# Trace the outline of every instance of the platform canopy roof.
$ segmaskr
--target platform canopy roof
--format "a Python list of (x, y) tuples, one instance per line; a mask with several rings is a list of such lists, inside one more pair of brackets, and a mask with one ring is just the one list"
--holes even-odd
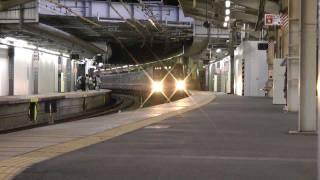
[[(230, 8), (231, 12), (230, 17), (232, 21), (238, 22), (245, 23), (257, 26), (261, 26), (261, 23), (263, 19), (262, 15), (265, 13), (272, 13), (276, 14), (279, 13), (280, 8), (278, 0), (230, 0), (231, 4)], [(225, 2), (227, 0), (179, 0), (180, 4), (183, 9), (185, 14), (199, 20), (205, 20), (207, 19), (215, 25), (222, 27), (224, 21), (225, 15), (225, 9), (226, 11)]]

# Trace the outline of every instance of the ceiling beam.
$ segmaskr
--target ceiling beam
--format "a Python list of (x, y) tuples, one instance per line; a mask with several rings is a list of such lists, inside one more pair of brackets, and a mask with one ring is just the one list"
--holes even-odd
[(30, 2), (35, 1), (33, 0), (4, 0), (0, 1), (0, 11), (4, 11), (16, 6)]
[[(244, 7), (253, 9), (258, 10), (259, 10), (260, 2), (261, 1), (255, 0), (232, 0), (233, 3), (240, 6), (244, 6)], [(274, 1), (266, 0), (265, 5), (265, 12), (270, 13), (278, 13), (280, 9), (280, 5)]]

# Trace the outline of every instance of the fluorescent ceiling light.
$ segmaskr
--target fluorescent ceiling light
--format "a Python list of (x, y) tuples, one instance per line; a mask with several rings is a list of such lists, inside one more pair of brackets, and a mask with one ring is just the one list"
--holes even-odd
[(8, 49), (8, 46), (3, 44), (0, 44), (0, 48), (3, 49)]
[(56, 51), (50, 50), (43, 48), (39, 47), (38, 49), (43, 52), (55, 55), (61, 55), (61, 53)]
[(230, 20), (230, 16), (226, 16), (225, 18), (225, 22), (229, 22)]
[(225, 15), (230, 15), (230, 9), (226, 9), (225, 11)]
[(223, 24), (223, 27), (227, 27), (228, 25), (227, 21), (226, 23), (225, 21)]
[(148, 20), (155, 28), (156, 26), (152, 19), (149, 18)]
[(225, 6), (226, 8), (230, 8), (231, 4), (230, 0), (226, 0), (225, 2)]

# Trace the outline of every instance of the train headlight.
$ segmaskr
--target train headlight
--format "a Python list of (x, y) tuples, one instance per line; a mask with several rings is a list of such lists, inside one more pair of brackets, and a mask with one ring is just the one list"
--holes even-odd
[(162, 82), (156, 81), (155, 80), (152, 84), (152, 91), (155, 92), (162, 92), (163, 91), (163, 87)]
[(181, 90), (179, 91), (186, 90), (186, 84), (184, 80), (177, 80), (176, 83), (176, 90)]

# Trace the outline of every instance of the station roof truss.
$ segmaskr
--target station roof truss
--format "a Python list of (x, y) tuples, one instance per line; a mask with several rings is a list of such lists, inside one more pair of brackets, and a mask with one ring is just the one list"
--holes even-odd
[[(170, 45), (192, 40), (193, 32), (192, 24), (187, 24), (181, 23), (168, 25), (163, 21), (154, 21), (160, 29), (156, 27), (147, 20), (127, 19), (121, 19), (108, 18), (107, 21), (101, 21), (96, 17), (86, 17), (74, 15), (73, 16), (63, 15), (51, 15), (39, 13), (39, 21), (38, 23), (58, 30), (69, 34), (85, 42), (90, 42), (117, 43), (122, 42), (125, 46), (132, 47), (136, 46), (141, 47), (146, 45), (151, 46), (161, 44)], [(61, 38), (56, 38), (53, 36), (46, 36), (46, 34), (41, 34), (37, 31), (33, 31), (32, 26), (34, 25), (21, 22), (23, 23), (3, 23), (0, 25), (1, 31), (1, 36), (10, 36), (26, 40), (37, 46), (45, 47), (59, 51), (68, 52), (78, 52), (81, 54), (89, 56), (98, 53), (97, 50), (85, 52), (87, 50), (73, 42), (69, 43), (61, 43)], [(19, 7), (15, 7), (19, 12), (19, 8), (23, 9), (24, 5)], [(101, 52), (104, 52), (104, 48), (100, 48)], [(65, 7), (66, 11), (72, 8)], [(128, 3), (130, 2), (122, 1), (122, 3)], [(100, 47), (91, 47), (94, 49)]]
[[(263, 13), (275, 13), (275, 14), (279, 13), (280, 8), (278, 0), (231, 0), (231, 6), (230, 8), (231, 12), (230, 16), (231, 20), (244, 23), (256, 25), (260, 21), (263, 19), (259, 19), (259, 15), (263, 10)], [(182, 7), (186, 16), (190, 16), (196, 19), (203, 21), (207, 19), (214, 25), (222, 27), (224, 21), (225, 13), (225, 0), (179, 0)], [(260, 5), (263, 4), (263, 6)]]

